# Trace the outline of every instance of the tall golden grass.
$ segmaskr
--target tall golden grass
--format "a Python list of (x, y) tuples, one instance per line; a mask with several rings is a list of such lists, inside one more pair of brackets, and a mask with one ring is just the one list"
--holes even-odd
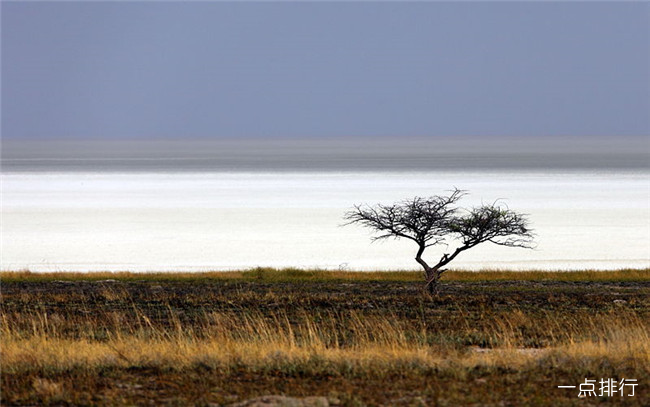
[[(650, 375), (650, 333), (647, 322), (634, 313), (610, 313), (594, 316), (579, 314), (559, 320), (552, 313), (541, 319), (517, 310), (492, 316), (489, 330), (481, 333), (491, 339), (488, 347), (463, 346), (438, 336), (429, 329), (406, 323), (396, 316), (360, 314), (354, 311), (335, 313), (316, 313), (304, 309), (298, 321), (290, 321), (284, 312), (266, 313), (211, 312), (204, 314), (199, 323), (185, 325), (170, 307), (169, 316), (164, 324), (153, 321), (136, 308), (134, 318), (119, 312), (63, 320), (55, 315), (2, 315), (0, 350), (3, 374), (38, 371), (94, 370), (109, 367), (148, 367), (178, 369), (200, 365), (223, 371), (242, 368), (258, 371), (304, 372), (333, 375), (347, 374), (360, 375), (416, 371), (445, 370), (458, 374), (477, 367), (521, 369), (542, 363), (553, 365), (598, 366), (606, 358), (609, 364), (639, 374)], [(544, 347), (528, 348), (525, 328), (533, 323), (551, 333), (551, 339)], [(468, 325), (462, 335), (472, 336), (473, 328)], [(35, 384), (47, 391), (47, 383)]]
[[(442, 400), (449, 405), (496, 404), (506, 399), (517, 405), (562, 405), (578, 395), (566, 392), (547, 392), (558, 384), (576, 384), (585, 377), (650, 378), (650, 320), (644, 271), (603, 272), (603, 283), (482, 284), (482, 273), (449, 273), (450, 279), (475, 279), (479, 284), (449, 284), (449, 293), (434, 298), (421, 296), (417, 289), (419, 273), (360, 273), (257, 269), (237, 274), (173, 274), (158, 278), (155, 274), (127, 273), (55, 274), (23, 273), (3, 288), (0, 318), (1, 403), (22, 405), (79, 404), (223, 404), (264, 394), (315, 395), (337, 387), (337, 395), (353, 394), (342, 405), (394, 404), (426, 393), (427, 403)], [(533, 281), (552, 274), (484, 272), (490, 278), (514, 279), (520, 275)], [(389, 393), (383, 392), (386, 383), (398, 383)], [(394, 279), (392, 283), (372, 283), (372, 279)], [(641, 395), (632, 401), (645, 406), (646, 400)], [(558, 274), (559, 278), (575, 278), (572, 273)], [(516, 384), (521, 393), (512, 393), (513, 380)], [(583, 272), (582, 278), (593, 281), (589, 272)], [(630, 283), (617, 282), (641, 275)], [(213, 277), (233, 280), (210, 282)]]

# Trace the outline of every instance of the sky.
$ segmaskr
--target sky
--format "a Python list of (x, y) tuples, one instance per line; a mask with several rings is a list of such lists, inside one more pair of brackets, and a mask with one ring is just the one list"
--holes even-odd
[(650, 136), (650, 3), (534, 2), (457, 3), (441, 2), (311, 2), (307, 3), (285, 2), (2, 2), (2, 140), (114, 139), (145, 140), (151, 139), (302, 138), (442, 137), (626, 137), (645, 140)]

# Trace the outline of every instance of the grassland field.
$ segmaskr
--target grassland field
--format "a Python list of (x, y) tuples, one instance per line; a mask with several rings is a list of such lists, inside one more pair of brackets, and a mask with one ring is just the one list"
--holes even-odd
[[(139, 405), (200, 406), (243, 405), (258, 396), (279, 395), (294, 397), (283, 402), (307, 406), (525, 406), (650, 405), (650, 270), (546, 272), (542, 271), (450, 271), (444, 275), (439, 295), (432, 296), (422, 293), (422, 274), (417, 272), (356, 272), (260, 268), (244, 271), (199, 273), (64, 273), (0, 272), (0, 405)], [(559, 389), (558, 385), (578, 385), (586, 379), (637, 379), (633, 397), (627, 387), (623, 395), (578, 397), (578, 389)]]

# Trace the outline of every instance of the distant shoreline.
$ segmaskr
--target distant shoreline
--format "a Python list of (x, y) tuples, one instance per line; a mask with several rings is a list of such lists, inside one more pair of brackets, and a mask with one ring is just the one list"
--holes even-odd
[(616, 138), (554, 137), (535, 140), (524, 137), (501, 137), (497, 140), (478, 137), (415, 138), (392, 137), (281, 139), (252, 138), (211, 140), (207, 139), (159, 139), (155, 140), (73, 139), (3, 139), (2, 155), (2, 172), (34, 172), (43, 171), (82, 172), (86, 171), (125, 172), (169, 171), (174, 172), (262, 171), (283, 172), (426, 171), (498, 171), (529, 170), (542, 171), (573, 170), (650, 170), (647, 138), (639, 136)]
[(294, 153), (270, 155), (220, 153), (213, 157), (110, 157), (98, 157), (88, 158), (70, 157), (22, 158), (2, 157), (2, 173), (38, 173), (42, 172), (83, 173), (91, 172), (106, 173), (191, 173), (246, 172), (255, 173), (276, 172), (280, 173), (295, 172), (305, 173), (334, 172), (352, 173), (361, 172), (501, 172), (506, 171), (529, 172), (604, 171), (621, 171), (640, 172), (649, 170), (648, 155), (643, 153), (619, 155), (611, 154), (463, 154), (428, 154), (395, 156), (383, 155), (367, 156), (355, 154), (347, 156), (309, 153), (299, 154)]

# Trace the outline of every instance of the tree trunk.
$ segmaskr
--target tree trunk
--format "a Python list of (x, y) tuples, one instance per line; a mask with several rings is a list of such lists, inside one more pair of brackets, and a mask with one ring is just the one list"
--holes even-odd
[(420, 246), (415, 258), (416, 261), (423, 267), (424, 271), (425, 282), (424, 290), (430, 294), (434, 295), (438, 293), (438, 282), (441, 273), (438, 268), (433, 268), (428, 265), (421, 257), (426, 247), (424, 244), (420, 244)]
[(429, 294), (436, 295), (439, 293), (439, 281), (442, 274), (446, 270), (438, 268), (431, 268), (428, 273), (427, 280), (425, 287)]

